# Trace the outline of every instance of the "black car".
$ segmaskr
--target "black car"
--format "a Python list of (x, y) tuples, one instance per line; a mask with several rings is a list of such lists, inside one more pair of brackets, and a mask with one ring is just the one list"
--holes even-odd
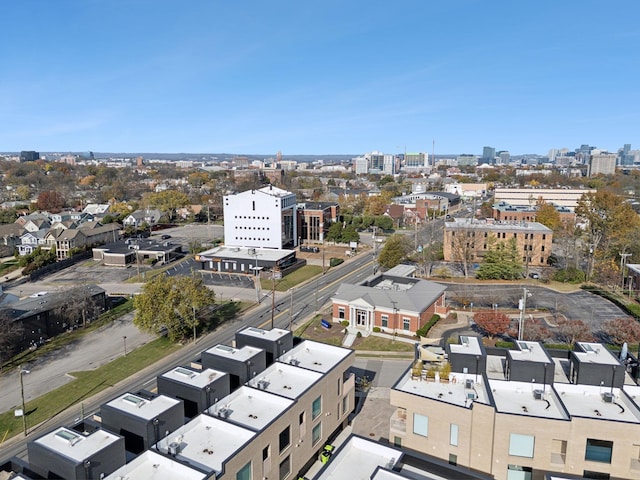
[(170, 239), (172, 235), (164, 234), (159, 237), (163, 240)]

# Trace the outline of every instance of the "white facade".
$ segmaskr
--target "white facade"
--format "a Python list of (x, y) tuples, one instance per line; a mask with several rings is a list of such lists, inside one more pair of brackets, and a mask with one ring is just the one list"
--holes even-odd
[(296, 199), (295, 194), (272, 186), (268, 186), (258, 190), (251, 190), (224, 197), (224, 233), (226, 246), (281, 249), (285, 247), (293, 247), (297, 246)]

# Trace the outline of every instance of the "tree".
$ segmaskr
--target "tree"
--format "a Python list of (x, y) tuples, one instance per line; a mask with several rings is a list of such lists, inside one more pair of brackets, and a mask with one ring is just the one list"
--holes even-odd
[(583, 195), (579, 201), (575, 211), (577, 215), (585, 219), (588, 223), (587, 232), (589, 244), (589, 261), (587, 273), (587, 280), (591, 279), (594, 267), (594, 262), (599, 259), (612, 259), (617, 260), (620, 252), (626, 252), (634, 241), (640, 228), (640, 219), (633, 209), (630, 203), (624, 202), (622, 198), (610, 191), (602, 190)]
[(478, 327), (484, 331), (489, 337), (491, 339), (499, 334), (505, 333), (509, 328), (511, 321), (509, 317), (504, 313), (493, 310), (491, 311), (481, 311), (474, 314), (474, 321)]
[(640, 323), (635, 319), (627, 317), (606, 321), (603, 326), (603, 331), (609, 338), (612, 344), (621, 345), (624, 343), (631, 344), (637, 344), (640, 340)]
[(545, 341), (551, 337), (551, 333), (547, 327), (543, 325), (541, 321), (535, 320), (529, 320), (523, 327), (523, 339), (529, 341), (537, 342), (541, 342)]
[(558, 211), (553, 205), (541, 202), (538, 207), (536, 214), (536, 221), (546, 226), (551, 229), (555, 233), (560, 227), (562, 222)]
[(21, 343), (24, 330), (21, 322), (14, 322), (11, 316), (9, 309), (3, 309), (0, 313), (0, 362), (3, 362), (12, 357), (20, 351), (22, 346)]
[(65, 294), (68, 300), (56, 308), (55, 312), (58, 317), (64, 320), (66, 327), (86, 326), (87, 321), (93, 321), (102, 312), (103, 306), (98, 303), (86, 286), (81, 286), (68, 290)]
[(43, 191), (38, 195), (37, 204), (37, 208), (41, 210), (48, 211), (52, 213), (56, 213), (61, 211), (64, 207), (66, 202), (62, 195), (55, 191)]
[(133, 323), (140, 329), (156, 334), (166, 330), (168, 338), (174, 341), (181, 340), (202, 325), (203, 320), (199, 313), (215, 304), (215, 293), (204, 285), (201, 278), (192, 276), (174, 277), (158, 275), (144, 285), (142, 289), (142, 293), (134, 298), (134, 305), (136, 312)]
[(332, 223), (329, 228), (327, 233), (326, 238), (329, 241), (339, 242), (341, 241), (342, 231), (342, 223), (338, 222), (334, 223)]
[(189, 198), (185, 193), (174, 190), (163, 190), (165, 191), (151, 193), (146, 196), (145, 201), (150, 206), (158, 209), (164, 213), (167, 213), (170, 223), (174, 219), (176, 210), (190, 204)]
[(555, 336), (557, 340), (572, 346), (574, 345), (576, 341), (587, 341), (585, 342), (593, 341), (593, 335), (589, 327), (581, 320), (570, 320), (565, 317), (559, 317), (557, 320), (557, 326), (555, 330)]
[(385, 215), (381, 215), (376, 217), (375, 218), (374, 224), (378, 227), (384, 230), (388, 230), (393, 229), (393, 219), (390, 217)]
[(397, 265), (409, 255), (412, 250), (411, 240), (404, 235), (394, 234), (387, 239), (378, 257), (378, 262), (381, 267), (388, 268), (392, 268)]
[(482, 263), (476, 273), (476, 277), (483, 280), (490, 279), (495, 279), (514, 280), (522, 277), (523, 267), (519, 255), (515, 238), (511, 238), (506, 242), (500, 242), (489, 247), (485, 255)]
[[(468, 277), (471, 262), (472, 262), (475, 252), (475, 232), (471, 227), (453, 228), (450, 234), (451, 260), (461, 265), (464, 276)], [(447, 241), (446, 236), (444, 241)]]

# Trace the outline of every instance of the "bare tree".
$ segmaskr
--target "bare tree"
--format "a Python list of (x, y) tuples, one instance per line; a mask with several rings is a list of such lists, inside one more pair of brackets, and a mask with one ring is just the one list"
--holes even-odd
[(0, 310), (0, 361), (4, 362), (19, 352), (22, 346), (21, 341), (23, 337), (24, 330), (22, 324), (18, 322), (14, 322), (8, 309)]

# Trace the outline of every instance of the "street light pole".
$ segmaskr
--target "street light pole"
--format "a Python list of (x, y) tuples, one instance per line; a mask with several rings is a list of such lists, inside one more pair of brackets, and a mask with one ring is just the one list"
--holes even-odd
[(127, 337), (125, 336), (123, 336), (124, 350), (124, 356), (127, 356), (127, 348), (126, 341)]

